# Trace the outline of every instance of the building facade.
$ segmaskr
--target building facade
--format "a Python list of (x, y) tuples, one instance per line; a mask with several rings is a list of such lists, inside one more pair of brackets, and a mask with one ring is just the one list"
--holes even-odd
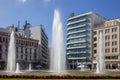
[[(39, 59), (39, 55), (38, 48), (39, 50), (38, 45), (38, 40), (33, 39), (29, 38), (27, 38), (24, 36), (18, 35), (17, 31), (15, 31), (15, 38), (16, 42), (15, 40), (16, 44), (15, 42), (16, 46), (16, 63), (17, 61), (20, 65), (20, 68), (25, 69), (27, 69), (29, 64), (32, 64), (32, 66), (36, 66), (34, 65), (38, 64), (38, 62), (40, 58)], [(12, 26), (12, 27), (7, 28), (9, 29), (1, 29), (0, 34), (0, 69), (5, 69), (6, 71), (7, 63), (7, 59), (8, 55), (7, 57), (9, 44), (10, 36), (11, 32), (10, 32), (13, 28), (14, 30), (16, 29)]]
[(42, 25), (33, 27), (30, 28), (31, 34), (31, 38), (39, 40), (39, 43), (40, 47), (39, 45), (40, 51), (38, 52), (42, 53), (40, 55), (40, 63), (42, 67), (47, 68), (49, 67), (49, 56), (48, 43), (48, 37), (45, 31), (45, 30)]
[(25, 69), (23, 68), (28, 68), (30, 63), (31, 65), (32, 63), (32, 68), (48, 68), (49, 60), (48, 62), (49, 57), (48, 52), (48, 38), (43, 27), (43, 26), (32, 27), (32, 25), (26, 21), (22, 28), (19, 27), (21, 26), (14, 27), (14, 25), (10, 26), (9, 27), (4, 29), (5, 28), (0, 28), (0, 69), (6, 69), (7, 59), (8, 49), (10, 37), (11, 31), (13, 30), (15, 31), (16, 47), (16, 60), (17, 58), (16, 62), (19, 62), (20, 68)]
[(80, 15), (75, 16), (74, 13), (72, 13), (67, 21), (67, 53), (66, 51), (67, 55), (67, 64), (68, 68), (72, 69), (76, 69), (78, 66), (83, 65), (90, 67), (91, 67), (92, 59), (92, 29), (94, 25), (95, 24), (103, 22), (106, 19), (93, 12), (87, 12), (89, 13), (85, 13)]
[(116, 20), (110, 20), (106, 21), (101, 24), (96, 24), (94, 29), (93, 30), (93, 65), (94, 65), (93, 67), (95, 70), (98, 58), (99, 50), (99, 36), (100, 32), (102, 32), (103, 44), (102, 43), (103, 47), (102, 52), (103, 52), (105, 61), (105, 68), (108, 69), (116, 69), (120, 67), (120, 23), (119, 19), (114, 19)]

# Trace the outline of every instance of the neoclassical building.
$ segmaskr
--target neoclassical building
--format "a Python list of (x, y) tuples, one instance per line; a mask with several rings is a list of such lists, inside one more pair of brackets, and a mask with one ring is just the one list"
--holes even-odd
[[(37, 65), (41, 65), (44, 69), (44, 66), (47, 66), (48, 62), (48, 53), (43, 53), (42, 51), (44, 51), (45, 52), (47, 50), (46, 48), (48, 48), (48, 44), (44, 45), (38, 43), (42, 40), (43, 40), (44, 37), (42, 36), (41, 35), (40, 39), (35, 38), (32, 36), (31, 38), (31, 34), (35, 34), (32, 32), (31, 32), (30, 28), (32, 27), (31, 24), (26, 22), (22, 29), (21, 29), (18, 27), (14, 27), (14, 25), (10, 26), (9, 27), (5, 29), (6, 28), (0, 28), (0, 69), (6, 69), (7, 63), (7, 57), (9, 44), (10, 36), (12, 30), (15, 30), (15, 36), (16, 52), (16, 62), (19, 62), (20, 64), (20, 68), (25, 69), (29, 67), (29, 64), (32, 64), (32, 68), (36, 68)], [(46, 60), (46, 64), (45, 65), (43, 66), (40, 61), (41, 61), (42, 58), (44, 58)], [(46, 55), (47, 57), (42, 57), (41, 55), (41, 54), (44, 55)], [(45, 47), (45, 50), (45, 51), (42, 48), (41, 50), (41, 47)], [(48, 40), (46, 40), (46, 43), (48, 43)], [(39, 35), (39, 33), (42, 33), (40, 32), (38, 32), (38, 34)], [(37, 36), (38, 37), (40, 36)], [(45, 40), (44, 41), (45, 43)]]
[(120, 67), (120, 20), (118, 19), (114, 19), (116, 20), (109, 20), (104, 22), (100, 24), (96, 24), (94, 27), (93, 32), (93, 67), (96, 68), (97, 60), (98, 60), (99, 48), (99, 38), (100, 32), (102, 32), (102, 36), (103, 34), (102, 39), (103, 44), (102, 48), (103, 46), (102, 51), (104, 55), (105, 63), (106, 70), (107, 69), (116, 69)]
[[(23, 68), (27, 68), (30, 62), (32, 65), (38, 64), (37, 63), (39, 62), (39, 58), (38, 45), (38, 40), (33, 39), (24, 37), (16, 34), (15, 36), (16, 44), (15, 42), (16, 46), (16, 57), (17, 61), (15, 62), (19, 62), (22, 69)], [(0, 69), (4, 69), (3, 68), (5, 69), (7, 64), (7, 59), (8, 55), (7, 57), (9, 44), (10, 36), (10, 32), (6, 30), (7, 31), (0, 31)]]

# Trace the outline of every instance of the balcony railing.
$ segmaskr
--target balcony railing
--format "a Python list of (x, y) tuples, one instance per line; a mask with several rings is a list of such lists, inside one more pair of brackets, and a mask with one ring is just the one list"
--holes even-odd
[(86, 57), (69, 57), (66, 59), (86, 59)]
[(87, 31), (88, 30), (83, 29), (85, 30), (76, 31), (67, 33), (67, 36), (71, 34), (74, 34)]
[(88, 25), (84, 24), (83, 25), (72, 27), (67, 28), (67, 31), (71, 29), (74, 29), (87, 26)]
[(82, 19), (84, 20), (80, 20), (75, 22), (68, 23), (67, 26), (78, 23), (86, 21), (88, 19)]
[(88, 35), (78, 35), (80, 36), (68, 37), (67, 40), (72, 39), (83, 37), (86, 37)]
[(78, 47), (73, 47), (67, 48), (67, 50), (72, 49), (80, 48), (84, 48), (88, 46), (80, 46)]
[(70, 44), (80, 43), (83, 42), (88, 42), (85, 40), (81, 40), (79, 41), (72, 41), (67, 43), (67, 45)]
[(67, 53), (67, 55), (72, 54), (77, 54), (86, 53), (88, 51), (82, 51), (78, 52), (71, 52)]

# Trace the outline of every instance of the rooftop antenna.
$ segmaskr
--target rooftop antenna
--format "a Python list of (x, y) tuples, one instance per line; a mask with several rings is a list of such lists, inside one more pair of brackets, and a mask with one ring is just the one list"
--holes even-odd
[(20, 21), (18, 21), (18, 29), (20, 29)]
[(25, 24), (27, 24), (27, 20), (26, 19)]

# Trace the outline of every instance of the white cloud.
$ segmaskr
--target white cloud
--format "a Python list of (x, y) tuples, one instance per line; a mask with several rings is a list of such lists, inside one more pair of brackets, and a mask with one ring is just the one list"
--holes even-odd
[(19, 2), (26, 3), (28, 1), (26, 0), (19, 0)]

